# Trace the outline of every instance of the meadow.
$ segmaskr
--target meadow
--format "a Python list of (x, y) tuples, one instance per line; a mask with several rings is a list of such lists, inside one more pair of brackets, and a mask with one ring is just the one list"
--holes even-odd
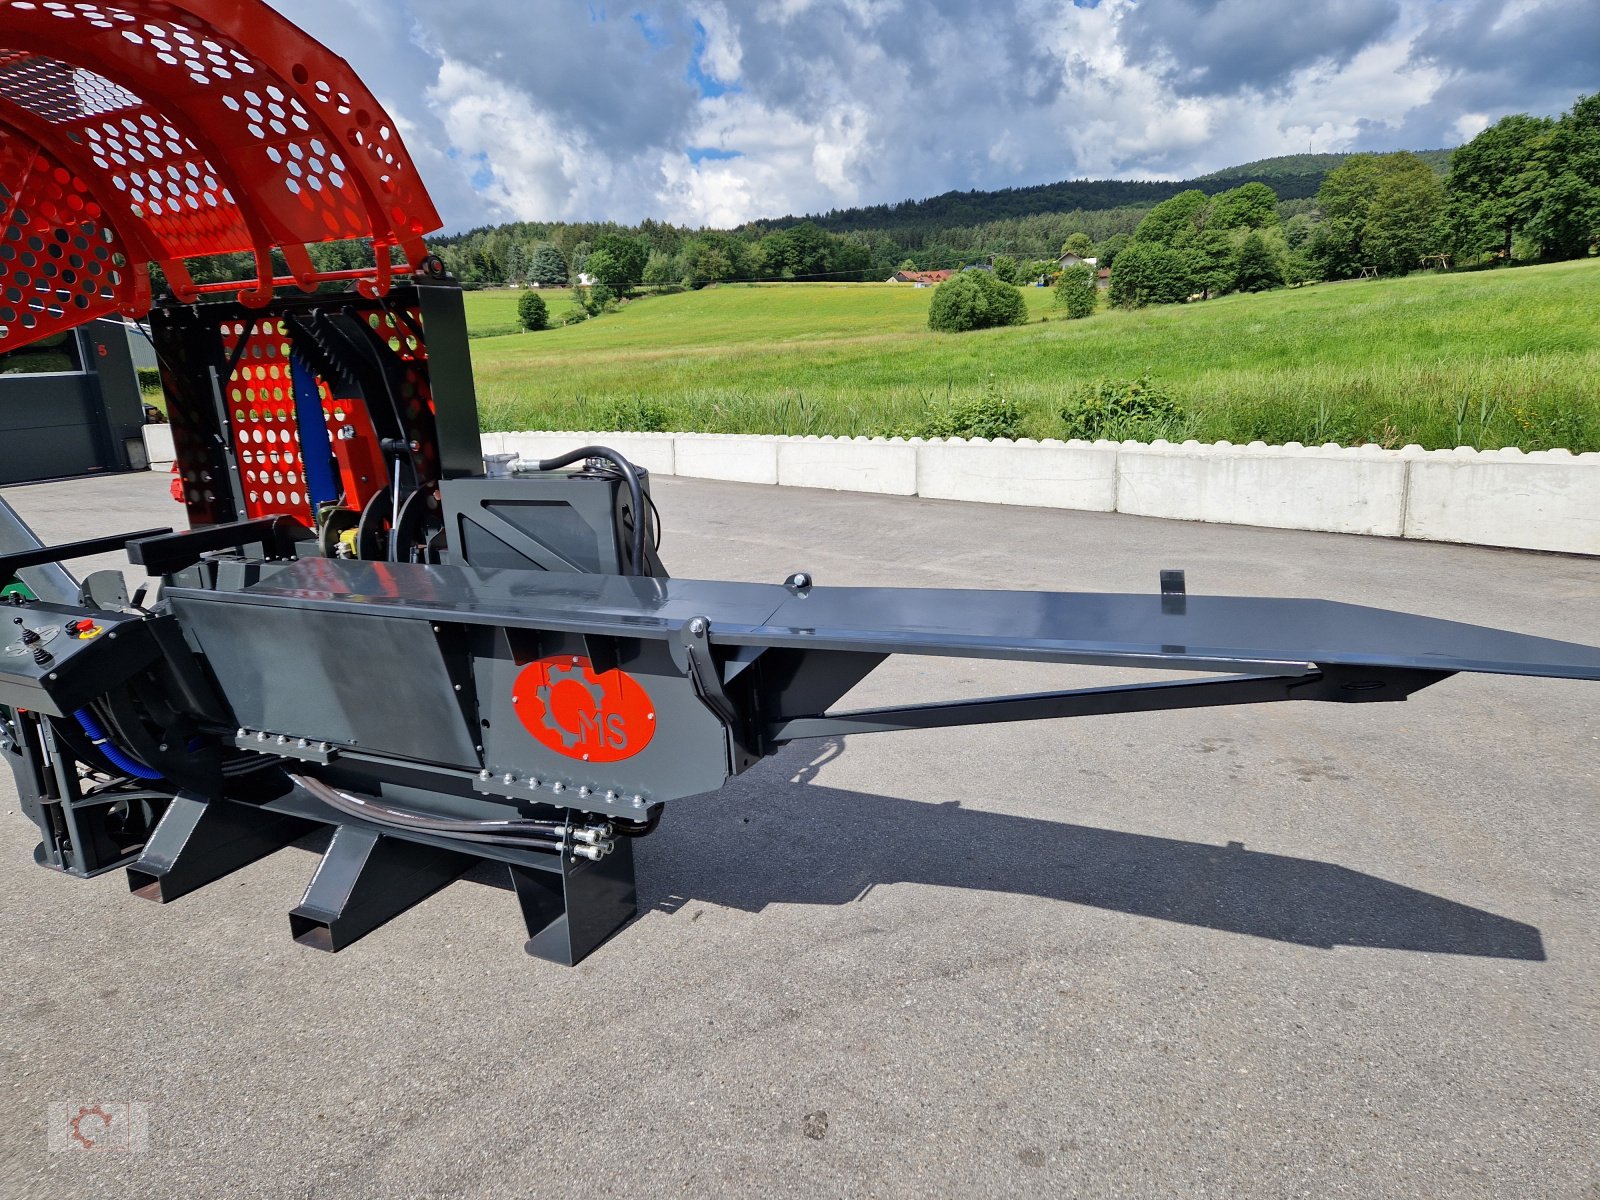
[[(931, 290), (884, 284), (727, 285), (674, 295), (646, 296), (583, 324), (532, 333), (514, 333), (516, 291), (466, 294), (484, 429), (609, 429), (644, 427), (713, 432), (866, 435), (912, 430), (944, 408), (977, 398), (1000, 399), (1019, 408), (1023, 436), (1063, 436), (1061, 409), (1096, 381), (1142, 376), (1180, 402), (1182, 412), (1157, 432), (1170, 438), (1361, 443), (1600, 450), (1600, 259), (1541, 266), (1330, 284), (1132, 311), (1102, 309), (1087, 320), (1066, 321), (1045, 289), (1024, 288), (1032, 320), (1025, 326), (953, 335), (931, 333), (924, 327)], [(551, 295), (553, 312), (567, 308), (565, 295)]]

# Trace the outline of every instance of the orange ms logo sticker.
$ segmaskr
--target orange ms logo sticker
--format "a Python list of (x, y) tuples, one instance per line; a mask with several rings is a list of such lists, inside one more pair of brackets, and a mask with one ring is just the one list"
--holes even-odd
[(535, 661), (521, 670), (514, 683), (513, 705), (518, 718), (531, 736), (550, 750), (570, 758), (593, 762), (613, 762), (634, 756), (650, 743), (656, 728), (656, 709), (641, 684), (618, 668), (597, 674), (586, 657), (558, 654)]

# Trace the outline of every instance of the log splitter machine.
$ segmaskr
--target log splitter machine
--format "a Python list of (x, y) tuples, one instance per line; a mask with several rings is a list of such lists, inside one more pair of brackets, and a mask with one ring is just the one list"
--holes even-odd
[[(327, 847), (289, 926), (297, 941), (337, 951), (481, 863), (508, 871), (535, 956), (572, 965), (634, 916), (634, 849), (673, 799), (709, 791), (796, 738), (1273, 701), (1397, 702), (1460, 671), (1600, 679), (1600, 649), (1324, 600), (1190, 596), (1175, 571), (1150, 595), (815, 586), (803, 573), (770, 585), (670, 578), (661, 563), (647, 473), (598, 445), (510, 472), (484, 467), (461, 292), (422, 240), (441, 223), (392, 121), (346, 63), (258, 0), (0, 0), (0, 351), (112, 314), (147, 320), (161, 370), (188, 526), (45, 547), (0, 500), (0, 750), (40, 836), (38, 863), (81, 878), (124, 867), (134, 894), (168, 903), (321, 828)], [(1171, 681), (844, 712), (830, 707), (895, 653), (1170, 669)], [(119, 548), (160, 583), (157, 601), (129, 595), (116, 571), (75, 578), (62, 563)], [(254, 257), (251, 278), (204, 283), (190, 264), (241, 253)]]

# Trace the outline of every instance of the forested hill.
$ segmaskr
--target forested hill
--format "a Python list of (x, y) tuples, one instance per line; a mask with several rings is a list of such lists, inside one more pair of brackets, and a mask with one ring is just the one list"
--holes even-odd
[[(1077, 180), (990, 191), (951, 191), (935, 197), (751, 222), (750, 229), (784, 228), (808, 219), (829, 232), (900, 232), (972, 226), (1053, 212), (1088, 211), (1151, 206), (1190, 188), (1213, 191), (1219, 183), (1232, 188), (1251, 182), (1267, 183), (1282, 201), (1313, 198), (1327, 173), (1352, 156), (1332, 153), (1281, 156), (1230, 167), (1190, 181)], [(1441, 176), (1447, 171), (1451, 150), (1417, 151)]]

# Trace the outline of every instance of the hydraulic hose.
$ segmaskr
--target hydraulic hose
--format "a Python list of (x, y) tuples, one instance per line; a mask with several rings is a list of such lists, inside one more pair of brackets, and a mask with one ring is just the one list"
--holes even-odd
[[(494, 820), (474, 821), (452, 820), (394, 808), (338, 790), (320, 780), (290, 772), (287, 777), (315, 797), (336, 810), (382, 824), (462, 841), (502, 845), (557, 852), (567, 849), (567, 827), (559, 823), (531, 820)], [(577, 844), (569, 848), (577, 857), (596, 858), (609, 850), (609, 845)]]
[(119, 770), (132, 777), (149, 781), (159, 780), (163, 778), (161, 773), (136, 760), (110, 740), (95, 718), (86, 707), (75, 710), (73, 715), (85, 734), (107, 759)]
[(535, 464), (537, 470), (543, 472), (554, 471), (586, 458), (603, 458), (614, 464), (627, 483), (634, 521), (631, 551), (631, 569), (626, 573), (634, 575), (645, 575), (645, 537), (644, 528), (646, 520), (642, 488), (636, 470), (631, 462), (614, 450), (601, 446), (587, 446), (551, 459), (542, 460)]

